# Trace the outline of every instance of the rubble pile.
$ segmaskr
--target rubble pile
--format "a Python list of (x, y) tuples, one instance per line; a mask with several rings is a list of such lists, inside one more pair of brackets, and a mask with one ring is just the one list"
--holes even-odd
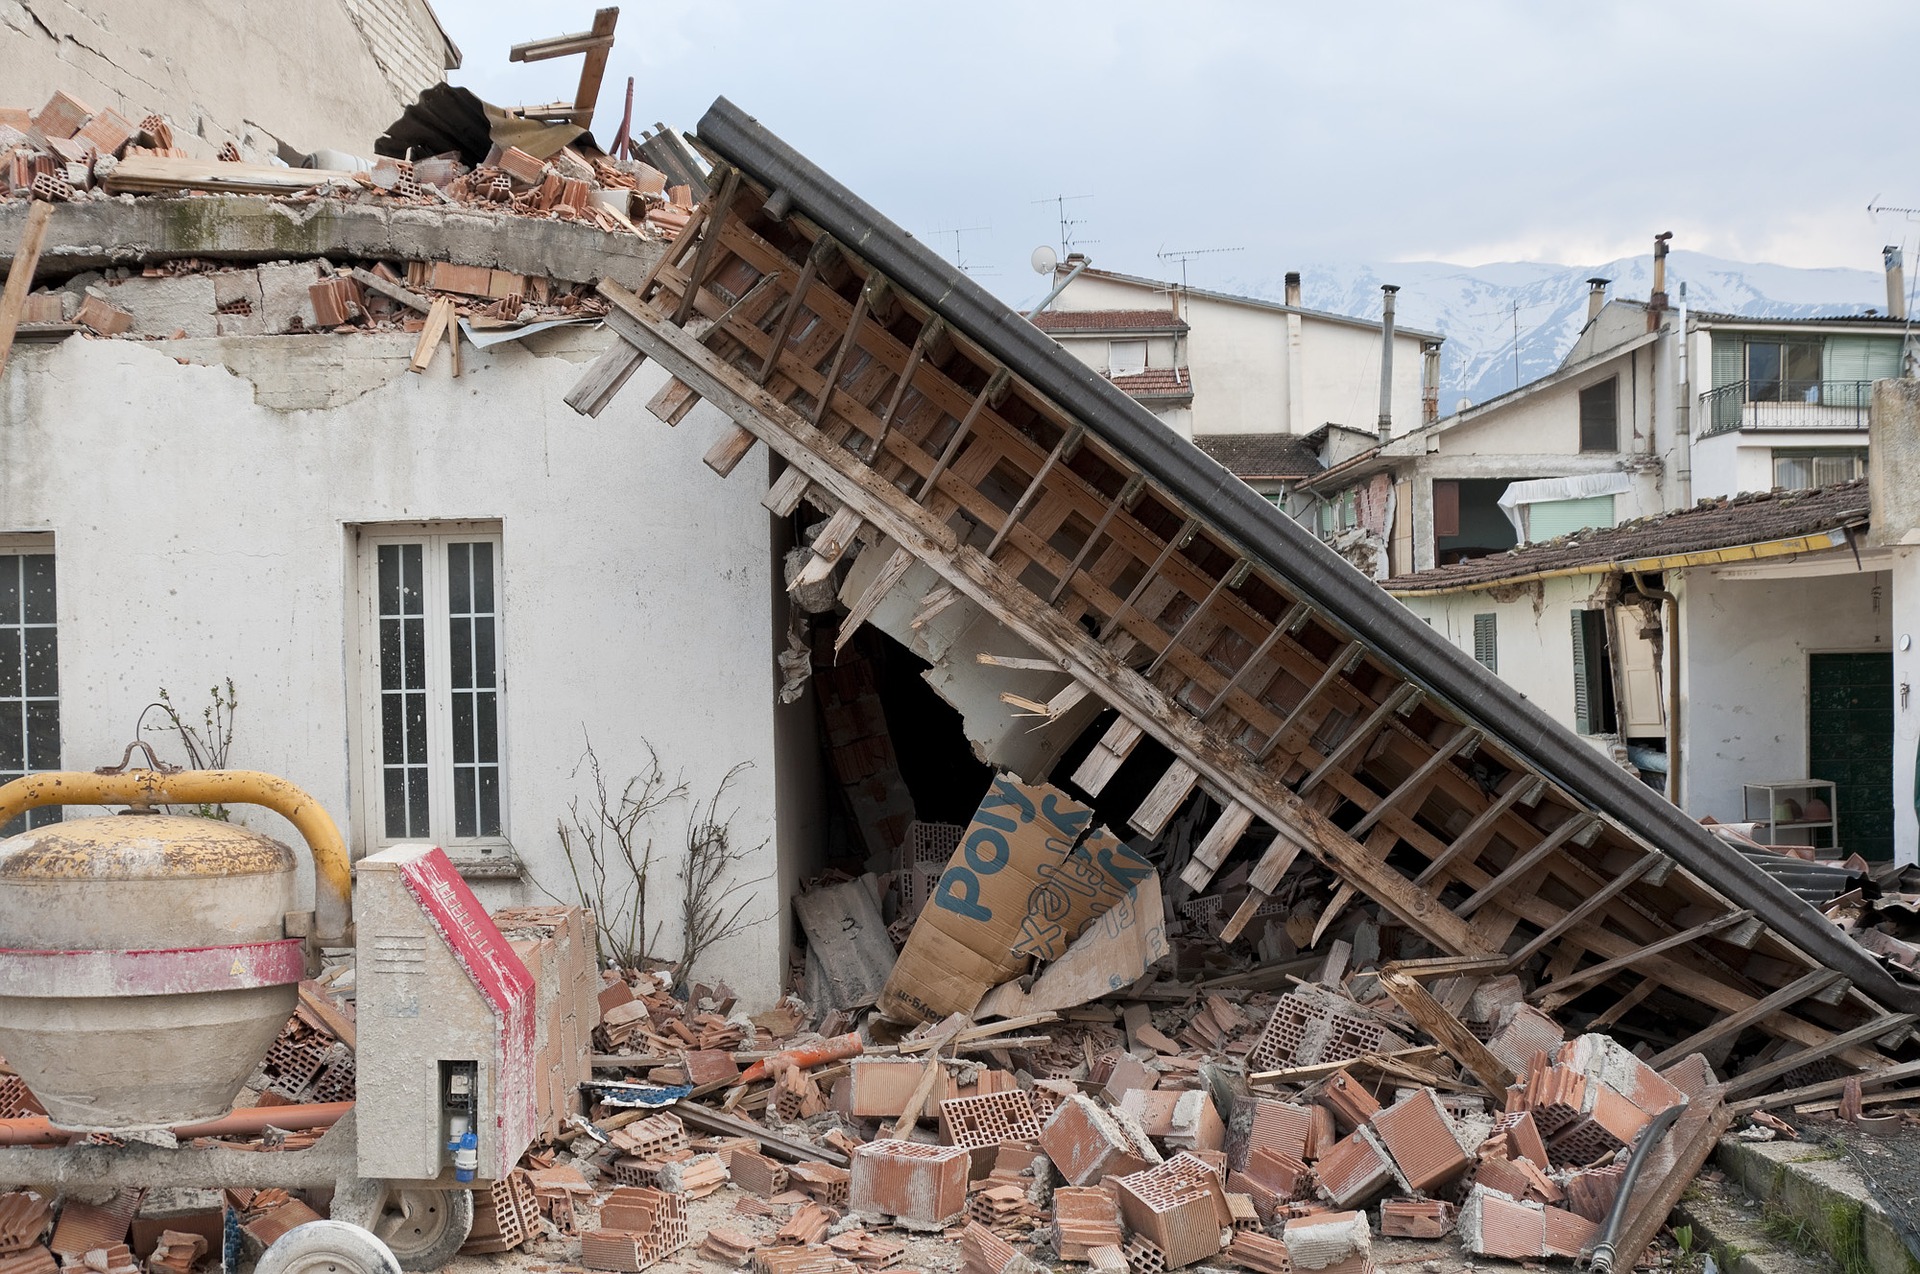
[[(157, 114), (133, 123), (112, 110), (97, 111), (63, 92), (38, 109), (0, 107), (0, 198), (66, 202), (218, 193), (266, 198), (293, 205), (325, 200), (568, 222), (610, 234), (665, 242), (676, 238), (694, 216), (697, 194), (640, 159), (619, 159), (569, 145), (542, 159), (516, 147), (494, 147), (486, 162), (470, 167), (451, 154), (413, 159), (375, 158), (356, 170), (306, 169), (246, 160), (230, 141), (218, 159), (202, 162), (175, 146), (171, 126)], [(312, 259), (248, 266), (179, 257), (142, 268), (120, 266), (84, 274), (28, 295), (18, 323), (22, 333), (76, 331), (133, 339), (276, 334), (306, 331), (439, 331), (456, 320), (471, 339), (545, 323), (598, 320), (607, 307), (585, 280), (569, 281), (441, 261)], [(449, 303), (436, 328), (433, 310), (437, 301)]]

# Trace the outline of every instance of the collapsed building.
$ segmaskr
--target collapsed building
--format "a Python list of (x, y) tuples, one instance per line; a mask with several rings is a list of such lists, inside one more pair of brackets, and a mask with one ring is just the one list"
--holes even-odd
[[(362, 173), (182, 166), (144, 120), (121, 139), (95, 193), (32, 163), (0, 212), (0, 248), (32, 284), (0, 404), (0, 522), (23, 602), (0, 627), (54, 632), (16, 700), (24, 737), (8, 775), (115, 755), (153, 693), (229, 676), (266, 705), (238, 737), (249, 765), (301, 775), (363, 856), (430, 839), (495, 907), (547, 890), (641, 934), (597, 998), (606, 1063), (671, 1094), (672, 1115), (617, 1113), (647, 1087), (589, 1087), (596, 1149), (572, 1157), (616, 1189), (584, 1223), (560, 1151), (543, 1151), (487, 1194), (474, 1240), (513, 1248), (547, 1220), (597, 1268), (639, 1269), (694, 1242), (684, 1209), (727, 1179), (801, 1193), (770, 1240), (708, 1226), (705, 1253), (778, 1271), (899, 1261), (873, 1229), (834, 1248), (828, 1208), (940, 1229), (965, 1216), (969, 1268), (1006, 1274), (1046, 1200), (1056, 1256), (1147, 1274), (1220, 1256), (1250, 1269), (1365, 1267), (1371, 1204), (1385, 1233), (1460, 1230), (1476, 1253), (1573, 1257), (1600, 1244), (1633, 1261), (1742, 1103), (1780, 1104), (1907, 1075), (1920, 989), (1756, 863), (1602, 760), (1091, 370), (722, 99), (686, 145), (665, 129), (647, 170), (504, 147), (445, 161), (391, 157)], [(633, 894), (594, 895), (569, 878), (652, 757), (692, 804), (683, 845), (601, 866), (662, 873)], [(746, 919), (680, 972), (679, 997), (640, 966), (688, 952), (700, 891), (725, 892)], [(702, 878), (694, 849), (718, 825), (734, 859)]]

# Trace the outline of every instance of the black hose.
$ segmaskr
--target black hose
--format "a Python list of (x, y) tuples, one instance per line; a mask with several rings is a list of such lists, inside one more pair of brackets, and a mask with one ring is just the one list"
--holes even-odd
[(1608, 1274), (1616, 1257), (1614, 1244), (1625, 1218), (1632, 1190), (1651, 1148), (1688, 1107), (1684, 1102), (1667, 1109), (1653, 1119), (1641, 1132), (1620, 1182), (1619, 1190), (1591, 1259), (1590, 1270), (1595, 1274)]

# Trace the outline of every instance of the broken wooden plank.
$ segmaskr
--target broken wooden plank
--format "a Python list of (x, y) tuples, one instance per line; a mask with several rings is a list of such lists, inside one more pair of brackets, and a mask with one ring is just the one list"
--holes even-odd
[(1488, 1094), (1504, 1102), (1507, 1088), (1516, 1078), (1460, 1020), (1438, 1003), (1416, 979), (1400, 972), (1381, 970), (1378, 975), (1379, 985), (1413, 1020), (1418, 1027), (1438, 1043), (1476, 1079)]
[(1181, 879), (1197, 892), (1205, 889), (1215, 872), (1252, 823), (1253, 815), (1251, 808), (1234, 801), (1216, 820), (1193, 851), (1189, 862), (1179, 875)]
[(1902, 1013), (1884, 1015), (1848, 1031), (1833, 1035), (1824, 1041), (1790, 1053), (1770, 1063), (1743, 1071), (1728, 1081), (1727, 1091), (1730, 1095), (1760, 1086), (1811, 1063), (1851, 1047), (1869, 1042), (1904, 1030), (1920, 1018), (1920, 1014)]
[(1550, 1013), (1578, 996), (1587, 986), (1667, 951), (1715, 934), (1751, 919), (1754, 913), (1743, 909), (1716, 918), (1578, 971), (1537, 988), (1530, 997)]
[[(667, 1108), (689, 1125), (715, 1134), (747, 1137), (756, 1141), (769, 1153), (786, 1160), (819, 1162), (839, 1167), (849, 1167), (849, 1159), (845, 1154), (813, 1142), (776, 1133), (753, 1121), (730, 1116), (700, 1103), (682, 1099)], [(635, 1112), (637, 1117), (647, 1112)]]
[(423, 314), (430, 311), (433, 300), (365, 268), (355, 267), (345, 272), (363, 287), (384, 296)]
[(242, 194), (291, 194), (334, 182), (357, 186), (355, 173), (343, 170), (283, 167), (239, 162), (211, 161), (153, 155), (130, 155), (119, 160), (101, 183), (109, 194), (161, 193), (179, 190), (195, 190)]
[(4, 375), (44, 244), (52, 211), (52, 203), (35, 199), (31, 204), (7, 276), (4, 293), (0, 293), (0, 375)]
[(850, 504), (844, 504), (827, 519), (810, 544), (813, 554), (794, 581), (794, 587), (805, 587), (825, 580), (854, 541), (862, 520), (857, 509)]
[(903, 548), (896, 546), (848, 612), (840, 627), (834, 643), (834, 653), (836, 658), (849, 640), (870, 617), (884, 599), (906, 574), (914, 562), (912, 554)]
[(700, 400), (698, 395), (683, 382), (675, 378), (670, 378), (645, 405), (648, 412), (669, 426), (677, 426)]
[(1129, 818), (1129, 824), (1145, 835), (1157, 839), (1199, 781), (1199, 773), (1183, 760), (1175, 759)]
[(727, 477), (744, 457), (749, 454), (757, 440), (751, 432), (729, 421), (727, 428), (703, 456), (703, 463), (721, 477)]
[(1072, 776), (1073, 783), (1089, 795), (1097, 796), (1111, 779), (1143, 736), (1142, 729), (1123, 715), (1112, 722)]
[(418, 337), (408, 370), (415, 373), (423, 373), (427, 370), (448, 326), (454, 322), (456, 309), (454, 300), (449, 297), (439, 297), (433, 302), (424, 325)]
[(1844, 978), (1838, 970), (1817, 969), (1792, 982), (1745, 1009), (1722, 1018), (1647, 1060), (1647, 1065), (1659, 1071), (1693, 1053), (1702, 1051), (1716, 1040), (1735, 1035), (1767, 1017), (1821, 991)]

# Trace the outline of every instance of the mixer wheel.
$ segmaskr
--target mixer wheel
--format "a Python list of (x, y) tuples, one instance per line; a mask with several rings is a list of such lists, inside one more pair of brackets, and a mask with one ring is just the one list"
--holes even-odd
[(384, 1204), (371, 1229), (390, 1249), (404, 1271), (429, 1271), (438, 1269), (453, 1257), (470, 1236), (475, 1214), (473, 1193), (467, 1189), (441, 1190), (389, 1185)]
[(334, 1220), (316, 1220), (293, 1228), (272, 1244), (258, 1262), (254, 1274), (401, 1274), (402, 1267), (394, 1252), (372, 1232), (347, 1222)]

